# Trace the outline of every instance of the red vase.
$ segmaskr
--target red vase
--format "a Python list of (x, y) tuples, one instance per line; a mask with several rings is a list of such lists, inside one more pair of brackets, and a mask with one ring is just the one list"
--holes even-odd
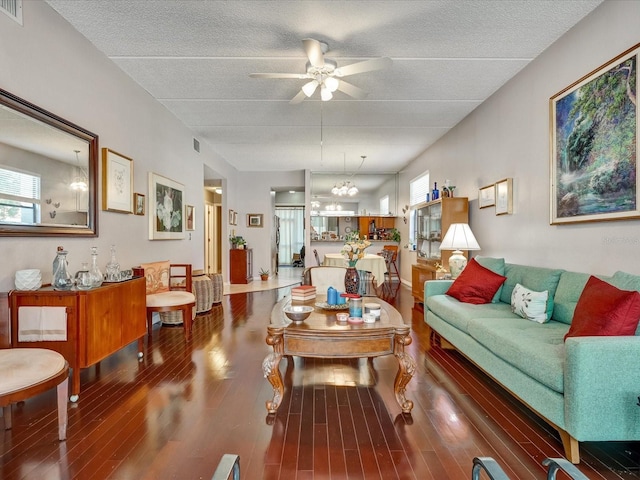
[(354, 267), (347, 267), (345, 275), (345, 292), (349, 294), (358, 294), (359, 290), (360, 282), (360, 278), (357, 269)]

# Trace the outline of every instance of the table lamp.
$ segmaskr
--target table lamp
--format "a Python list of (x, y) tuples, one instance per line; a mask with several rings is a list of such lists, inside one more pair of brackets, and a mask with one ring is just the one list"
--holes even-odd
[(450, 225), (440, 245), (440, 250), (453, 250), (453, 254), (449, 257), (449, 266), (452, 279), (457, 278), (467, 265), (467, 259), (461, 252), (467, 250), (480, 250), (480, 247), (468, 224), (464, 223), (455, 223)]

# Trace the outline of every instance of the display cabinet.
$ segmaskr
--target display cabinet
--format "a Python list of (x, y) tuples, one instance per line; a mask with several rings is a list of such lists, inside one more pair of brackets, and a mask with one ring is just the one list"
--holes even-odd
[(450, 225), (454, 223), (468, 223), (468, 197), (444, 197), (437, 200), (415, 206), (415, 228), (414, 237), (416, 241), (417, 260), (418, 264), (412, 267), (412, 292), (416, 301), (422, 302), (424, 280), (435, 279), (437, 264), (439, 264), (448, 271), (449, 267), (448, 261), (453, 251), (440, 251), (440, 244)]

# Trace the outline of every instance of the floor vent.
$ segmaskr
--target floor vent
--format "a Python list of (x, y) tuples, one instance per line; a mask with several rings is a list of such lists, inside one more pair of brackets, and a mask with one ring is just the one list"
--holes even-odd
[[(194, 137), (193, 142), (193, 147), (195, 151), (200, 152), (200, 142), (196, 139)], [(0, 0), (1, 1), (3, 0)]]
[(0, 10), (21, 25), (23, 25), (22, 6), (22, 0), (0, 0)]

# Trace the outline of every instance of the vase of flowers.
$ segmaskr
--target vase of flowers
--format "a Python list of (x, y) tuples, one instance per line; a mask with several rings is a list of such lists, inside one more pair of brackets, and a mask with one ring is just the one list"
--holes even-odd
[(342, 249), (341, 253), (344, 257), (347, 263), (347, 270), (345, 274), (345, 292), (351, 294), (357, 294), (359, 290), (360, 280), (356, 267), (357, 261), (365, 256), (365, 249), (369, 247), (372, 244), (367, 240), (361, 240), (357, 231), (347, 237), (347, 240)]

